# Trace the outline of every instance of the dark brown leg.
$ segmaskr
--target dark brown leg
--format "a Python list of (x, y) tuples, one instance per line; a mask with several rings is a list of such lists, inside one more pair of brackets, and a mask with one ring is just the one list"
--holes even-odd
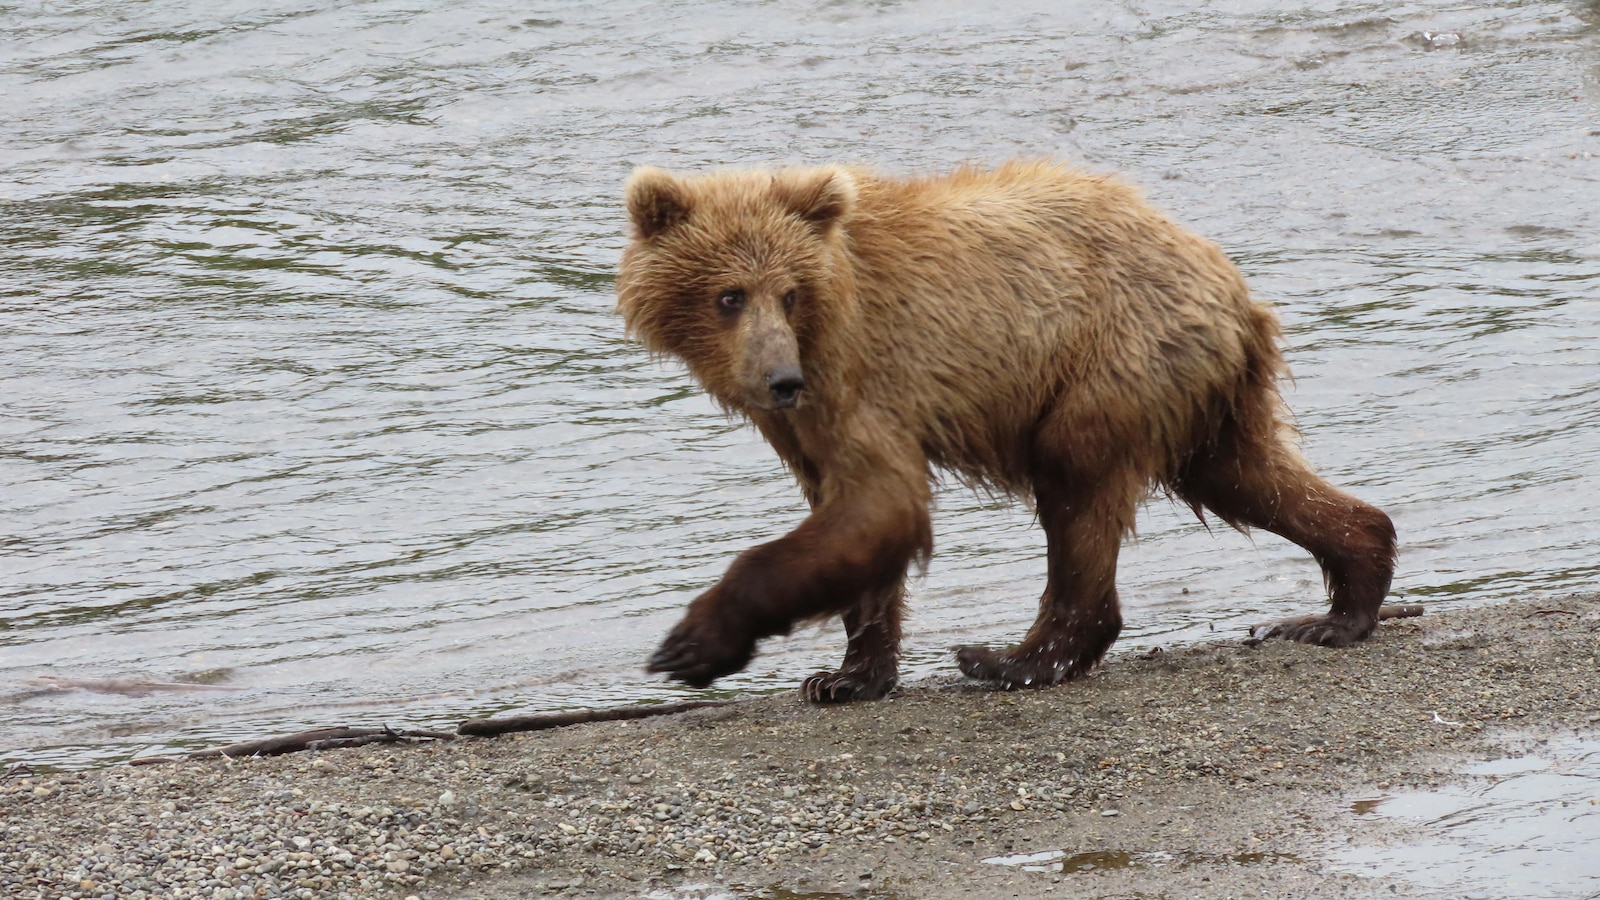
[(753, 656), (759, 639), (789, 633), (794, 623), (849, 610), (902, 584), (910, 562), (932, 551), (926, 475), (917, 471), (911, 479), (859, 483), (832, 503), (823, 503), (791, 534), (741, 553), (718, 583), (696, 599), (649, 660), (646, 669), (703, 688), (717, 678), (743, 669)]
[(903, 612), (903, 583), (862, 599), (861, 603), (844, 611), (842, 615), (848, 643), (843, 665), (836, 671), (820, 671), (807, 678), (801, 685), (801, 694), (809, 702), (818, 704), (880, 699), (896, 686), (898, 675), (898, 658)]
[(1048, 578), (1038, 618), (1020, 645), (1001, 651), (974, 646), (961, 647), (956, 655), (961, 670), (970, 677), (998, 683), (1006, 688), (1048, 686), (1077, 677), (1097, 663), (1119, 635), (1122, 623), (1115, 585), (1116, 564), (1122, 536), (1132, 530), (1137, 502), (1144, 489), (1140, 479), (1133, 472), (1115, 471), (1092, 479), (1054, 473), (1035, 477), (1038, 511), (1048, 542)]
[(1272, 429), (1252, 432), (1231, 421), (1217, 438), (1196, 454), (1173, 484), (1175, 491), (1193, 506), (1203, 506), (1237, 528), (1258, 527), (1279, 535), (1310, 551), (1323, 570), (1332, 608), (1328, 613), (1287, 619), (1258, 626), (1257, 635), (1335, 647), (1348, 646), (1369, 636), (1377, 625), (1380, 606), (1389, 588), (1396, 557), (1396, 534), (1387, 514), (1329, 485), (1312, 471), (1296, 449)]

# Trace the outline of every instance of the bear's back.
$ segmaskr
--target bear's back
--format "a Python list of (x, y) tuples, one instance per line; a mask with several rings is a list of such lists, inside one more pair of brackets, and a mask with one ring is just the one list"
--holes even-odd
[(1106, 410), (1130, 440), (1167, 445), (1186, 441), (1193, 411), (1212, 407), (1217, 394), (1231, 392), (1255, 356), (1274, 353), (1275, 320), (1265, 307), (1252, 301), (1237, 270), (1217, 246), (1174, 223), (1121, 181), (1044, 163), (1012, 163), (992, 171), (963, 170), (948, 176), (900, 180), (857, 174), (858, 202), (844, 225), (855, 266), (863, 395), (893, 398), (905, 426), (923, 431), (923, 447), (936, 462), (975, 480), (1005, 484), (1016, 479), (1021, 434), (1064, 394), (1078, 395)]

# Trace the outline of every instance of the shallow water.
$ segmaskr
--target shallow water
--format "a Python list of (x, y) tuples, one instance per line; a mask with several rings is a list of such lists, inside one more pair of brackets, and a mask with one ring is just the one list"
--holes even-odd
[(1513, 896), (1589, 900), (1600, 895), (1600, 862), (1593, 850), (1600, 842), (1600, 741), (1561, 738), (1529, 754), (1473, 765), (1464, 783), (1424, 792), (1411, 792), (1356, 801), (1351, 808), (1360, 816), (1377, 816), (1404, 829), (1394, 842), (1378, 845), (1364, 842), (1336, 853), (1336, 861), (1347, 870), (1362, 874), (1398, 877), (1424, 887), (1470, 897)]
[[(1600, 896), (1600, 860), (1592, 850), (1600, 841), (1600, 741), (1571, 737), (1538, 740), (1532, 751), (1468, 766), (1459, 780), (1433, 790), (1386, 794), (1353, 800), (1349, 808), (1355, 819), (1347, 828), (1349, 844), (1328, 850), (1325, 857), (1334, 869), (1365, 877), (1382, 877), (1442, 896), (1471, 898), (1516, 897), (1587, 900)], [(1296, 861), (1300, 857), (1279, 853), (1206, 854), (1189, 851), (1074, 850), (1070, 848), (1030, 851), (981, 859), (983, 863), (1028, 872), (1072, 876), (1110, 870), (1266, 865)]]
[[(1595, 586), (1600, 490), (1600, 10), (1594, 3), (1008, 3), (998, 12), (955, 2), (582, 3), (418, 5), (393, 1), (193, 4), (157, 1), (0, 6), (0, 80), (8, 121), (0, 160), (0, 762), (74, 767), (332, 722), (445, 726), (472, 715), (667, 698), (691, 692), (644, 677), (639, 665), (681, 609), (741, 548), (798, 522), (801, 501), (760, 439), (717, 414), (675, 365), (655, 363), (622, 337), (610, 285), (622, 238), (619, 185), (635, 163), (681, 168), (840, 160), (917, 170), (1041, 154), (1126, 173), (1181, 219), (1222, 243), (1284, 315), (1297, 380), (1289, 396), (1320, 469), (1395, 516), (1404, 545), (1394, 593), (1402, 600), (1460, 604)], [(1272, 537), (1213, 533), (1156, 499), (1122, 560), (1126, 648), (1170, 643), (1318, 607), (1321, 579), (1303, 554)], [(1028, 625), (1042, 582), (1041, 539), (1025, 510), (951, 489), (939, 495), (935, 563), (914, 589), (907, 676), (951, 670), (951, 644), (1012, 639)], [(725, 691), (785, 690), (842, 650), (836, 626), (772, 643)]]
[(865, 884), (859, 889), (850, 893), (821, 891), (793, 890), (782, 888), (742, 886), (728, 886), (709, 884), (691, 884), (669, 889), (660, 889), (645, 895), (645, 900), (899, 900), (895, 893), (875, 889)]
[(1050, 850), (985, 858), (980, 861), (986, 864), (1007, 867), (1029, 872), (1069, 875), (1134, 868), (1152, 869), (1200, 866), (1230, 866), (1268, 864), (1292, 861), (1297, 858), (1289, 854), (1254, 852), (1226, 854), (1203, 853), (1191, 851), (1170, 852), (1166, 851), (1131, 852), (1119, 850), (1102, 850), (1071, 853), (1065, 850)]

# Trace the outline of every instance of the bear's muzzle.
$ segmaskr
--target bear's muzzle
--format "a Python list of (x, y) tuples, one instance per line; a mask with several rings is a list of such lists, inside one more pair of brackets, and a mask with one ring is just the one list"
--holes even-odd
[(793, 365), (777, 366), (766, 374), (766, 382), (773, 401), (772, 409), (785, 409), (794, 408), (798, 403), (799, 397), (804, 388), (803, 376), (799, 367)]

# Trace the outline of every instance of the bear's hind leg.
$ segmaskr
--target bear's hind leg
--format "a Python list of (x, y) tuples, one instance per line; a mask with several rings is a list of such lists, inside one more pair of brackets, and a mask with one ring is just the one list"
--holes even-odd
[(1368, 637), (1377, 625), (1382, 601), (1388, 592), (1396, 558), (1396, 534), (1390, 518), (1380, 510), (1337, 489), (1315, 474), (1293, 446), (1270, 429), (1254, 432), (1238, 426), (1235, 420), (1210, 444), (1189, 461), (1173, 484), (1176, 493), (1192, 505), (1204, 506), (1235, 527), (1258, 527), (1279, 535), (1309, 551), (1322, 568), (1332, 606), (1328, 613), (1269, 622), (1252, 630), (1260, 637), (1280, 637), (1300, 642), (1335, 647), (1348, 646)]
[(958, 666), (967, 676), (1009, 687), (1045, 687), (1080, 676), (1098, 662), (1118, 637), (1122, 623), (1115, 585), (1116, 564), (1121, 540), (1133, 527), (1137, 503), (1145, 488), (1133, 471), (1121, 471), (1095, 478), (1036, 477), (1037, 510), (1047, 537), (1048, 575), (1038, 618), (1021, 643), (1002, 652), (976, 646), (964, 646), (957, 651)]
[(863, 598), (857, 605), (843, 611), (842, 618), (848, 642), (844, 661), (838, 671), (819, 671), (802, 682), (800, 690), (803, 698), (815, 705), (879, 699), (887, 695), (896, 685), (898, 676), (898, 659), (903, 613), (904, 590), (902, 582)]

